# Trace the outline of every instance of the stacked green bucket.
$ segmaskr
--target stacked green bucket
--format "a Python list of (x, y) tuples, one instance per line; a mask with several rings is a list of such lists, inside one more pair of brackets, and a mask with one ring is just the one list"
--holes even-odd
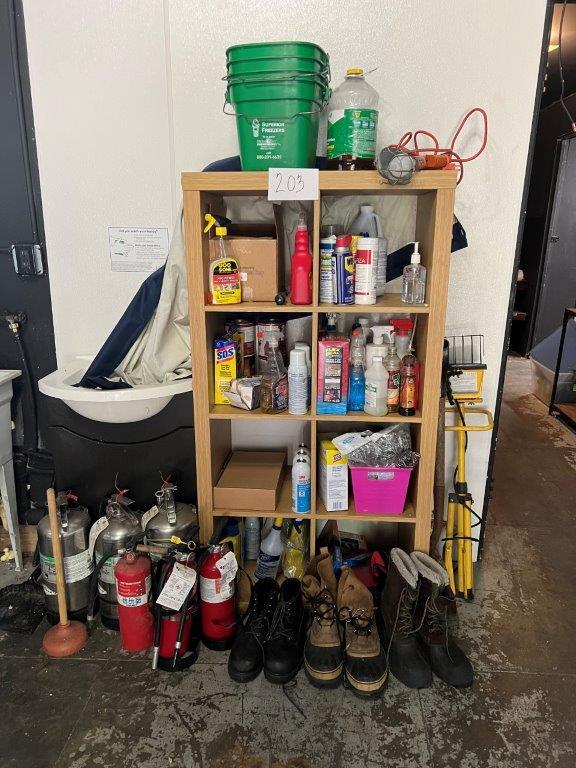
[(242, 169), (246, 171), (261, 171), (273, 167), (313, 167), (315, 162), (320, 113), (330, 97), (329, 57), (319, 46), (305, 42), (281, 42), (237, 45), (227, 49), (226, 103), (234, 107), (236, 118)]

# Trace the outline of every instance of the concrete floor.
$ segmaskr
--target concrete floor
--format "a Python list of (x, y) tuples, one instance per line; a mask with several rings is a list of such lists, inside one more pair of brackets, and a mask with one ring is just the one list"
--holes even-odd
[(576, 763), (576, 666), (575, 661), (576, 613), (572, 584), (576, 554), (576, 439), (528, 392), (526, 360), (510, 359), (496, 464), (494, 491), (475, 601), (461, 606), (458, 633), (475, 666), (477, 679), (472, 689), (458, 692), (436, 681), (428, 691), (410, 691), (392, 678), (382, 701), (360, 701), (343, 689), (321, 693), (309, 686), (302, 674), (286, 693), (260, 679), (246, 686), (229, 681), (225, 656), (203, 651), (191, 672), (175, 676), (150, 672), (148, 660), (120, 653), (115, 635), (99, 630), (79, 658), (50, 662), (39, 653), (43, 626), (31, 638), (0, 634), (0, 739), (0, 764), (6, 768), (90, 768), (94, 767), (185, 768), (471, 768), (573, 767)]

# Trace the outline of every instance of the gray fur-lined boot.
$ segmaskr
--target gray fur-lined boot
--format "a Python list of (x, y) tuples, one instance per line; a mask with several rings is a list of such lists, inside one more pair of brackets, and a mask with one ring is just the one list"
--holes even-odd
[(398, 548), (393, 548), (390, 554), (389, 566), (385, 584), (381, 599), (381, 613), (383, 624), (385, 644), (388, 653), (389, 669), (396, 678), (412, 689), (429, 687), (432, 682), (432, 673), (428, 662), (420, 646), (416, 633), (414, 621), (414, 613), (417, 606), (419, 573), (415, 563), (407, 553)]
[(413, 552), (411, 558), (420, 576), (420, 587), (414, 617), (415, 626), (418, 627), (418, 638), (432, 670), (441, 680), (455, 687), (467, 687), (472, 685), (474, 677), (472, 664), (448, 632), (447, 619), (447, 608), (452, 599), (445, 595), (449, 582), (448, 575), (442, 565), (426, 554), (419, 552)]

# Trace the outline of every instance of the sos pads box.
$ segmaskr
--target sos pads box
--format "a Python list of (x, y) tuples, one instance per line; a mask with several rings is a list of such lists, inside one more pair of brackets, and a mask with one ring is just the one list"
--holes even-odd
[(325, 339), (318, 342), (318, 367), (317, 390), (317, 400), (316, 413), (321, 414), (328, 414), (345, 415), (347, 411), (349, 354), (349, 339)]

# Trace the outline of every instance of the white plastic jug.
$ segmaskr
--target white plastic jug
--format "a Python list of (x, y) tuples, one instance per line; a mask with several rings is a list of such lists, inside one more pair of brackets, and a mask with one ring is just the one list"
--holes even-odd
[(378, 238), (378, 258), (376, 280), (376, 296), (384, 295), (386, 282), (386, 270), (388, 242), (383, 233), (380, 217), (374, 210), (373, 206), (368, 204), (360, 205), (360, 211), (351, 228), (351, 234), (356, 235), (367, 234), (368, 237)]

